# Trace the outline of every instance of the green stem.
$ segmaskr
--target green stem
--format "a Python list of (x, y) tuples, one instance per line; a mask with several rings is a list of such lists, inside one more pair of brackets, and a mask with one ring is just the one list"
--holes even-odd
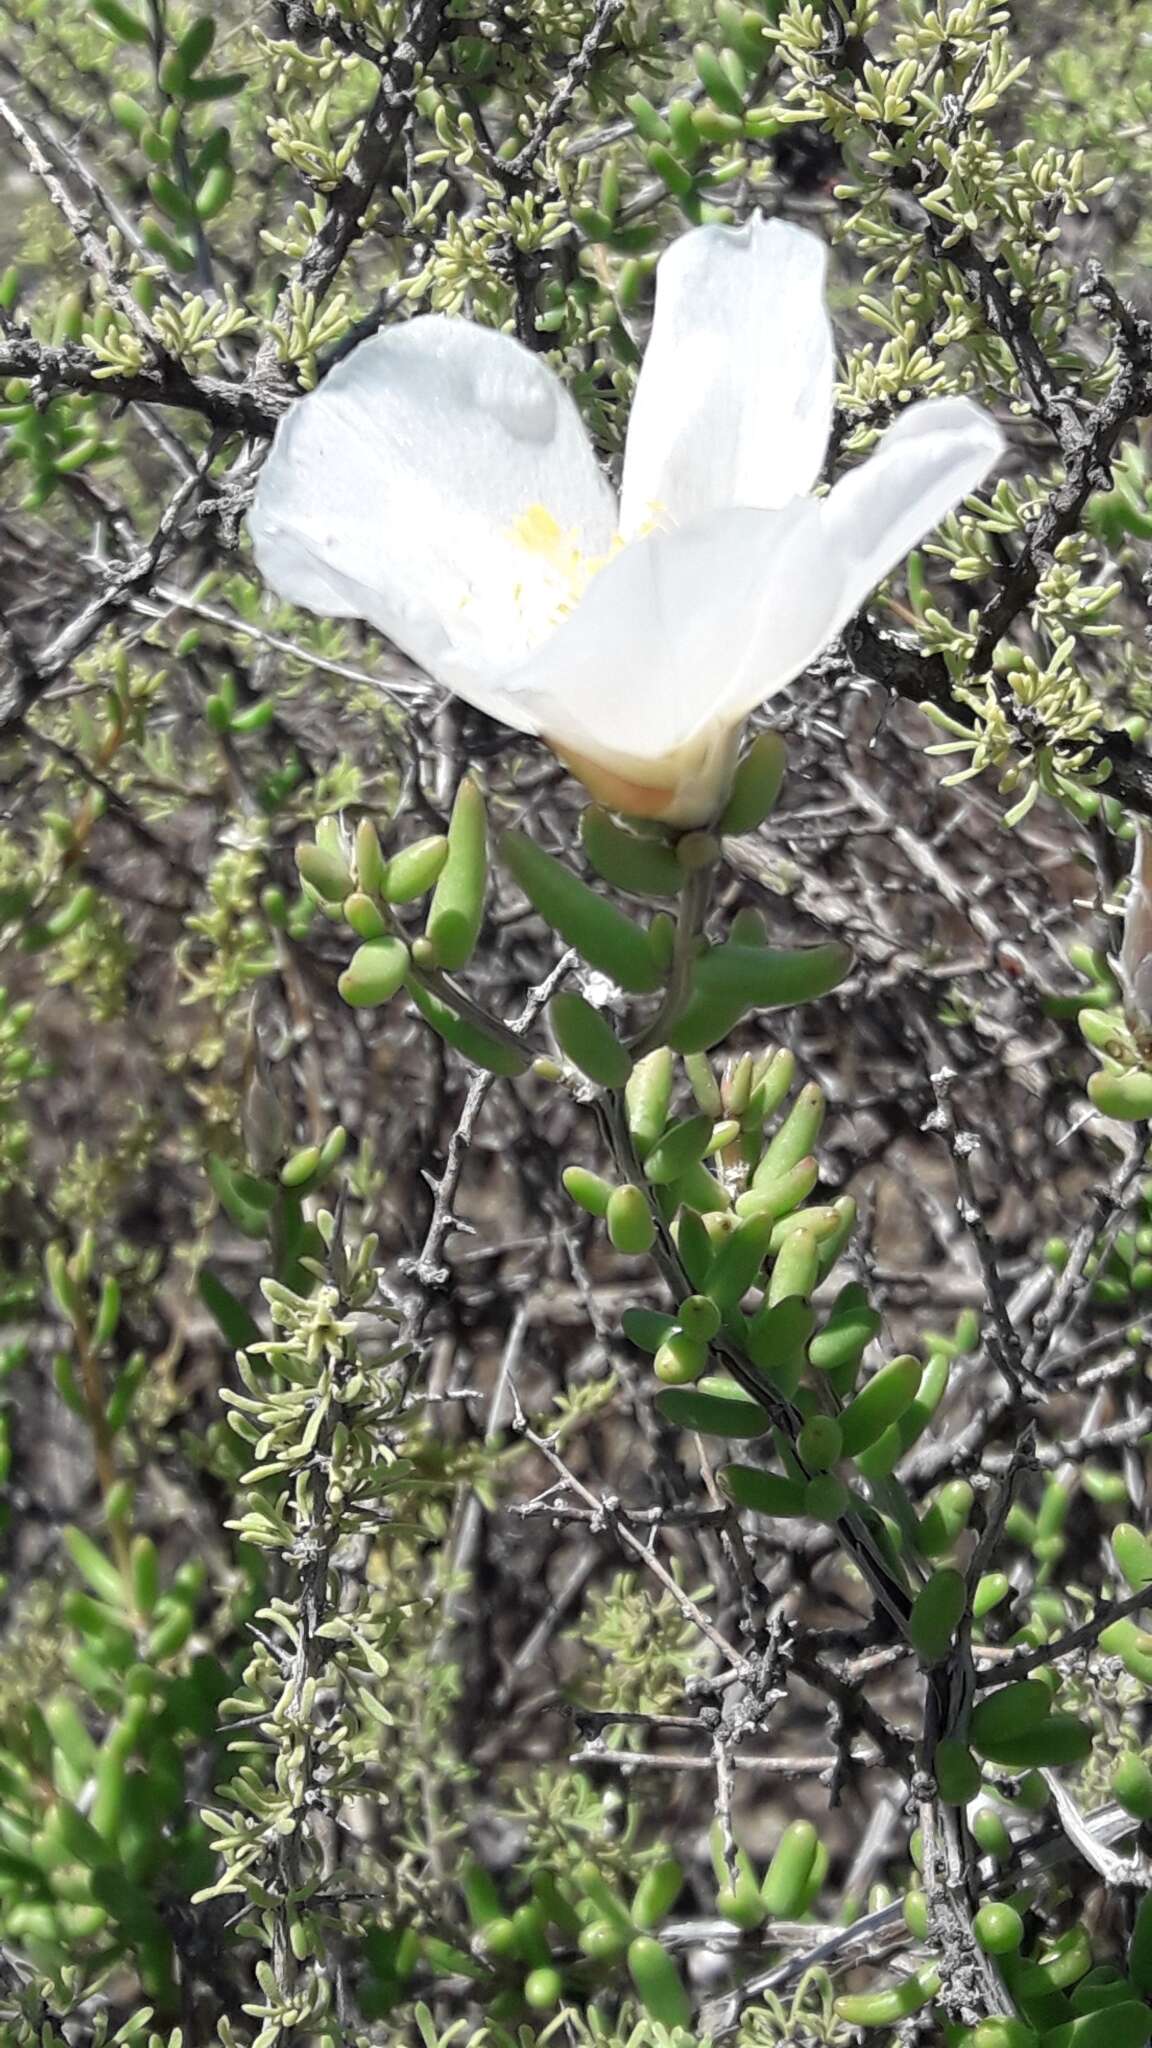
[(679, 899), (673, 954), (666, 987), (656, 1013), (629, 1048), (636, 1059), (665, 1042), (668, 1032), (682, 1011), (690, 993), (695, 950), (706, 917), (716, 864), (712, 862), (689, 873)]
[[(596, 1106), (604, 1136), (618, 1173), (644, 1193), (658, 1229), (654, 1256), (676, 1304), (695, 1292), (683, 1269), (664, 1218), (655, 1203), (632, 1140), (623, 1091), (610, 1091), (599, 1097)], [(851, 1510), (832, 1525), (836, 1539), (904, 1635), (910, 1602), (904, 1588), (894, 1581), (861, 1516)], [(729, 1334), (723, 1328), (711, 1342), (732, 1377), (765, 1408), (795, 1447), (802, 1419), (793, 1405), (772, 1391)]]

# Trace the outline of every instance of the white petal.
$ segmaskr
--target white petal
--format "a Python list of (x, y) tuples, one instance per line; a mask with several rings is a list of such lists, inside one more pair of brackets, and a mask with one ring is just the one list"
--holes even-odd
[(483, 676), (516, 662), (550, 631), (558, 603), (572, 594), (566, 556), (605, 554), (615, 527), (614, 504), (572, 399), (544, 363), (509, 337), (462, 321), (428, 315), (394, 327), (362, 343), (284, 417), (261, 476), (249, 520), (259, 572), (278, 594), (324, 615), (363, 617), (442, 681), (472, 676), (481, 695)]
[(784, 687), (837, 636), (875, 588), (942, 519), (975, 490), (1004, 449), (1004, 438), (992, 418), (968, 399), (940, 399), (916, 403), (881, 438), (871, 457), (839, 482), (825, 499), (810, 502), (817, 518), (798, 535), (782, 574), (776, 563), (748, 643), (747, 657), (732, 686), (728, 704), (742, 715)]
[(576, 610), (526, 662), (503, 679), (503, 691), (490, 708), (513, 724), (539, 731), (553, 744), (586, 757), (641, 766), (662, 760), (704, 730), (722, 712), (741, 673), (760, 617), (772, 616), (779, 637), (778, 656), (795, 673), (822, 627), (827, 609), (818, 587), (805, 584), (794, 602), (797, 562), (805, 569), (816, 552), (817, 502), (801, 499), (782, 509), (727, 508), (692, 526), (653, 533), (630, 544), (597, 575)]
[(596, 576), (576, 610), (525, 663), (505, 676), (494, 713), (586, 757), (641, 764), (661, 761), (716, 721), (731, 724), (794, 678), (832, 640), (877, 584), (942, 517), (978, 484), (1004, 444), (993, 421), (967, 400), (940, 400), (917, 405), (886, 433), (873, 456), (822, 500), (799, 498), (777, 509), (730, 508), (670, 532), (658, 531), (629, 545)]
[(629, 536), (655, 516), (686, 523), (722, 506), (776, 507), (810, 490), (819, 473), (832, 421), (833, 339), (823, 300), (826, 249), (817, 236), (788, 224), (754, 217), (741, 228), (710, 226), (687, 232), (672, 245), (659, 265), (654, 321), (629, 423), (623, 480), (621, 529)]
[(1004, 438), (992, 417), (966, 398), (925, 400), (911, 406), (881, 438), (868, 460), (841, 480), (821, 506), (825, 543), (836, 552), (845, 581), (837, 607), (839, 629), (869, 594), (940, 521), (976, 489), (1005, 448)]

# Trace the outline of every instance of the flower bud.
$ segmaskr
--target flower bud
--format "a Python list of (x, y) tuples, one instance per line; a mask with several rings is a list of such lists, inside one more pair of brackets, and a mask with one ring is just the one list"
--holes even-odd
[(355, 839), (355, 861), (358, 889), (372, 897), (382, 894), (386, 865), (375, 826), (370, 819), (364, 818), (357, 825)]
[(326, 903), (339, 903), (352, 892), (352, 879), (346, 861), (337, 854), (326, 850), (318, 844), (305, 842), (296, 848), (296, 863), (302, 880)]
[(390, 903), (405, 904), (422, 895), (437, 882), (449, 858), (450, 846), (449, 838), (444, 835), (435, 835), (415, 842), (394, 855), (387, 863), (379, 885), (380, 890)]
[(818, 1839), (814, 1826), (808, 1820), (797, 1820), (785, 1829), (773, 1856), (761, 1888), (761, 1896), (770, 1918), (790, 1918), (801, 1910), (818, 1847)]
[(589, 1214), (600, 1217), (605, 1216), (614, 1190), (611, 1184), (601, 1176), (579, 1165), (572, 1165), (564, 1169), (561, 1178), (566, 1191), (572, 1199)]
[(649, 1251), (655, 1241), (655, 1226), (647, 1201), (639, 1188), (629, 1184), (615, 1189), (607, 1206), (606, 1221), (610, 1240), (616, 1250), (628, 1256), (639, 1256)]
[(640, 1935), (628, 1947), (628, 1968), (639, 1999), (650, 2017), (667, 2029), (687, 2028), (691, 2025), (692, 2008), (674, 1960), (652, 1936)]
[(706, 1367), (708, 1357), (707, 1344), (674, 1330), (660, 1346), (655, 1355), (654, 1368), (657, 1375), (665, 1384), (672, 1386), (686, 1385), (696, 1380)]
[(645, 1056), (634, 1067), (626, 1088), (626, 1103), (630, 1133), (640, 1158), (644, 1159), (655, 1144), (665, 1126), (671, 1093), (674, 1069), (672, 1052), (666, 1047), (660, 1047)]
[(371, 897), (359, 890), (351, 894), (344, 900), (343, 911), (345, 920), (357, 936), (364, 941), (373, 941), (384, 937), (388, 931), (383, 917)]
[(346, 1002), (355, 1007), (366, 1007), (386, 1003), (397, 991), (403, 982), (408, 964), (407, 948), (400, 939), (387, 938), (360, 945), (338, 983), (339, 991)]
[(1152, 1074), (1139, 1069), (1127, 1072), (1109, 1071), (1105, 1069), (1090, 1076), (1087, 1092), (1095, 1107), (1105, 1115), (1120, 1121), (1137, 1122), (1152, 1118)]

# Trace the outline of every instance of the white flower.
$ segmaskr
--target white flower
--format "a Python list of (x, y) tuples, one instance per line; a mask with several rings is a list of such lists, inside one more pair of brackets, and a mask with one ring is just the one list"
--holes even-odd
[(541, 736), (597, 796), (614, 808), (690, 826), (713, 819), (726, 791), (745, 715), (805, 669), (913, 546), (980, 482), (1004, 445), (994, 421), (964, 398), (920, 401), (883, 435), (874, 453), (821, 500), (812, 497), (832, 422), (833, 342), (823, 296), (826, 249), (810, 232), (757, 217), (741, 228), (705, 227), (685, 233), (661, 260), (654, 324), (632, 410), (618, 507), (570, 396), (541, 360), (508, 336), (452, 318), (421, 316), (361, 343), (280, 425), (249, 516), (258, 569), (277, 593), (317, 613), (367, 620), (448, 688), (514, 728)]

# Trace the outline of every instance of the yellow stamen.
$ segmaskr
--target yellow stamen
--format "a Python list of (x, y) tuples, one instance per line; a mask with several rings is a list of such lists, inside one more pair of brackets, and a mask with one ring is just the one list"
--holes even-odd
[(565, 532), (543, 504), (535, 503), (516, 518), (511, 528), (512, 537), (528, 552), (541, 558), (576, 590), (581, 589), (586, 581), (590, 566), (578, 544), (573, 529)]

